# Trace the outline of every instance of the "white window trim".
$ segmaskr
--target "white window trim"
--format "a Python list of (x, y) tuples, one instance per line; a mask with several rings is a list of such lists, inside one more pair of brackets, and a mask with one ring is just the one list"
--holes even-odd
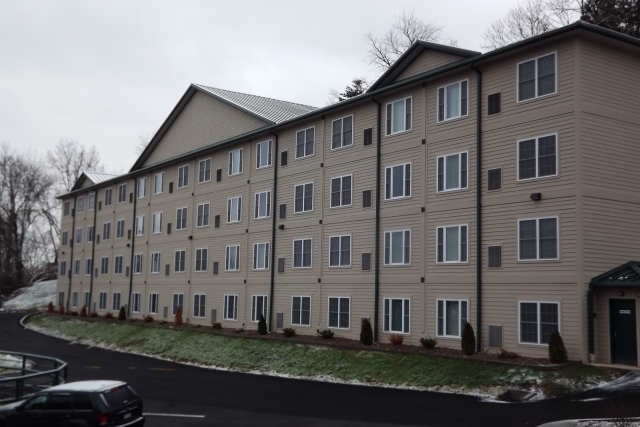
[(232, 155), (235, 152), (239, 151), (240, 153), (239, 160), (242, 165), (242, 169), (241, 171), (236, 173), (232, 173), (232, 169), (230, 167), (228, 171), (228, 176), (232, 176), (241, 175), (244, 173), (243, 154), (244, 150), (243, 148), (239, 148), (239, 149), (229, 151), (229, 163), (227, 164), (231, 163)]
[[(383, 265), (388, 266), (407, 266), (412, 265), (412, 242), (413, 238), (412, 233), (412, 229), (399, 229), (393, 230), (384, 231), (383, 236)], [(405, 232), (409, 231), (410, 240), (409, 249), (409, 263), (393, 263), (392, 261), (391, 246), (389, 249), (389, 263), (386, 263), (384, 259), (385, 258), (384, 253), (386, 250), (385, 244), (386, 240), (386, 234), (389, 233), (390, 235), (390, 245), (392, 245), (391, 238), (391, 233), (401, 232), (403, 241), (403, 261), (404, 259), (404, 246)]]
[[(179, 274), (187, 273), (186, 272), (187, 260), (186, 253), (186, 249), (177, 249), (174, 251), (173, 264), (173, 269), (174, 273)], [(175, 267), (175, 254), (178, 252), (184, 252), (185, 254), (184, 270), (176, 270)]]
[[(105, 207), (114, 205), (113, 204), (113, 187), (109, 187), (104, 190), (104, 196), (105, 194), (104, 201), (105, 201), (104, 205)], [(107, 200), (106, 195), (108, 191), (110, 195), (109, 199), (110, 203), (108, 205), (106, 202)]]
[[(194, 310), (192, 316), (194, 318), (206, 318), (206, 298), (207, 295), (203, 293), (195, 293), (193, 296), (193, 306)], [(197, 296), (205, 298), (204, 311), (203, 316), (201, 316), (197, 315), (196, 308), (196, 298)]]
[[(436, 95), (436, 113), (437, 123), (442, 123), (453, 120), (460, 119), (469, 115), (470, 106), (470, 102), (469, 94), (470, 90), (469, 83), (469, 79), (463, 79), (461, 80), (452, 82), (444, 85), (437, 88)], [(450, 118), (446, 118), (447, 106), (447, 87), (456, 84), (456, 83), (461, 86), (461, 83), (467, 81), (467, 98), (467, 113), (464, 115), (461, 114), (462, 104), (462, 91), (460, 91), (461, 98), (460, 101), (459, 115), (455, 117)], [(444, 116), (443, 120), (439, 120), (438, 114), (439, 102), (438, 95), (441, 88), (444, 88)]]
[[(124, 269), (124, 259), (123, 255), (114, 255), (114, 266), (113, 264), (114, 270), (114, 275), (120, 275), (124, 274), (122, 272)], [(122, 258), (121, 263), (121, 270), (118, 274), (118, 272), (116, 272), (116, 266), (117, 264), (115, 259), (119, 257), (121, 257)]]
[[(313, 268), (313, 238), (311, 237), (303, 237), (299, 238), (295, 238), (292, 243), (292, 268), (297, 270), (298, 269), (309, 269)], [(298, 267), (295, 266), (295, 242), (298, 241), (302, 241), (303, 247), (302, 258), (303, 256), (302, 260), (304, 260), (304, 242), (306, 240), (310, 240), (311, 242), (311, 255), (310, 253), (311, 261), (311, 265), (307, 267), (302, 266)], [(304, 261), (302, 262), (304, 265)]]
[[(225, 248), (225, 272), (236, 272), (240, 271), (239, 264), (240, 266), (240, 246), (239, 244), (237, 245), (226, 245)], [(236, 264), (238, 268), (234, 269), (227, 269), (227, 252), (230, 248), (237, 248), (236, 253)]]
[[(153, 180), (154, 188), (154, 194), (160, 194), (164, 193), (164, 172), (161, 172), (154, 175), (154, 182)], [(161, 176), (161, 191), (156, 191), (157, 189), (156, 182), (157, 176)]]
[[(211, 182), (212, 178), (212, 174), (213, 164), (212, 159), (211, 157), (198, 161), (198, 184), (203, 184), (209, 182)], [(202, 181), (200, 181), (200, 174), (202, 163), (206, 164), (207, 159), (210, 163), (209, 175), (209, 179), (206, 179), (206, 173), (205, 175), (205, 179)]]
[(240, 215), (239, 215), (237, 220), (233, 221), (227, 221), (228, 224), (241, 222), (242, 218), (242, 196), (237, 196), (235, 197), (231, 197), (227, 199), (227, 219), (230, 219), (231, 217), (229, 210), (229, 202), (232, 200), (237, 199), (239, 200), (240, 208)]
[[(297, 160), (315, 156), (316, 150), (316, 137), (315, 126), (311, 126), (311, 127), (303, 129), (296, 131), (294, 149), (295, 154), (294, 157)], [(314, 153), (312, 154), (306, 154), (306, 131), (310, 129), (314, 129)], [(303, 156), (298, 157), (297, 154), (297, 134), (300, 132), (305, 132), (305, 155)]]
[[(329, 144), (331, 148), (331, 151), (339, 150), (355, 146), (355, 123), (354, 116), (352, 113), (351, 115), (347, 115), (337, 119), (331, 121), (331, 125), (329, 133), (330, 135), (329, 140)], [(334, 122), (339, 121), (339, 120), (343, 122), (342, 125), (341, 142), (341, 146), (333, 149), (333, 126)], [(349, 117), (353, 118), (352, 119), (352, 126), (351, 133), (352, 131), (351, 144), (349, 145), (344, 145), (344, 119)]]
[[(544, 344), (540, 343), (541, 333), (540, 308), (540, 304), (554, 304), (558, 306), (558, 331), (561, 332), (562, 330), (562, 307), (559, 301), (526, 300), (525, 300), (518, 300), (518, 311), (517, 324), (518, 344), (543, 347), (548, 347), (548, 344)], [(525, 342), (521, 341), (521, 303), (536, 303), (538, 312), (537, 313), (538, 339), (538, 343)]]
[[(127, 184), (122, 184), (118, 185), (118, 199), (117, 203), (126, 203), (127, 196), (126, 185)], [(124, 200), (120, 201), (119, 199), (120, 189), (122, 187), (124, 187), (124, 193), (123, 191), (124, 196)]]
[[(253, 320), (254, 309), (253, 305), (255, 296), (256, 297), (263, 297), (263, 303), (264, 305), (264, 299), (266, 299), (267, 301), (267, 306), (263, 305), (263, 307), (265, 313), (266, 311), (266, 315), (264, 316), (266, 321), (268, 321), (268, 299), (268, 295), (261, 294), (257, 294), (255, 295), (251, 295), (251, 323), (259, 323), (259, 316), (257, 316), (257, 320)], [(263, 314), (261, 313), (255, 313), (258, 314)]]
[[(548, 216), (528, 218), (522, 218), (517, 220), (517, 231), (516, 240), (518, 251), (518, 262), (534, 262), (555, 261), (560, 260), (561, 241), (560, 236), (561, 235), (560, 228), (560, 223), (559, 216), (555, 216)], [(553, 219), (556, 218), (556, 228), (557, 236), (556, 234), (557, 246), (557, 258), (540, 258), (540, 249), (539, 245), (540, 239), (540, 233), (539, 220), (544, 219)], [(521, 259), (520, 248), (520, 222), (528, 220), (536, 220), (536, 249), (537, 257), (534, 259)]]
[[(327, 296), (327, 328), (332, 329), (347, 330), (351, 330), (351, 323), (352, 325), (351, 318), (352, 313), (351, 306), (351, 296)], [(337, 298), (338, 300), (338, 309), (340, 309), (340, 299), (348, 298), (349, 302), (349, 327), (346, 328), (337, 326), (333, 327), (329, 325), (330, 317), (330, 299)], [(341, 312), (338, 310), (338, 326), (340, 323), (340, 316)]]
[[(195, 248), (194, 251), (194, 272), (199, 273), (205, 273), (208, 271), (209, 255), (208, 251), (208, 247), (203, 247), (205, 248)], [(198, 252), (199, 250), (202, 257), (202, 251), (206, 251), (207, 253), (207, 259), (203, 269), (198, 270), (197, 267)], [(201, 261), (201, 268), (202, 266), (202, 259)]]
[[(137, 217), (136, 215), (135, 228), (135, 236), (144, 236), (144, 221), (145, 215), (138, 215)], [(142, 219), (142, 233), (138, 234), (138, 222), (141, 217)]]
[[(256, 168), (257, 170), (272, 167), (273, 161), (273, 144), (271, 139), (263, 141), (257, 143), (256, 146)], [(268, 164), (264, 166), (259, 166), (258, 163), (258, 152), (259, 154), (261, 144), (266, 144), (264, 143), (270, 144), (269, 148), (271, 148), (267, 151), (271, 151), (271, 154), (268, 159)]]
[[(294, 184), (293, 202), (294, 214), (306, 214), (314, 212), (315, 205), (314, 201), (315, 193), (315, 182), (305, 182), (307, 183)], [(304, 210), (304, 200), (306, 195), (305, 191), (305, 187), (308, 183), (312, 185), (312, 194), (311, 203), (312, 205), (311, 210)], [(302, 197), (303, 210), (297, 212), (295, 211), (296, 191), (296, 187), (303, 186), (303, 199)]]
[[(87, 276), (91, 276), (93, 275), (93, 271), (92, 271), (94, 267), (92, 258), (85, 258), (85, 270), (84, 275)], [(91, 267), (87, 273), (87, 261), (90, 261), (91, 265)]]
[[(158, 314), (159, 302), (159, 293), (149, 293), (148, 296), (149, 297), (148, 304), (148, 310), (149, 314)], [(155, 298), (155, 305), (156, 310), (154, 311), (150, 310), (152, 309), (152, 302)]]
[[(230, 321), (238, 321), (238, 303), (239, 299), (237, 294), (224, 294), (223, 301), (223, 320)], [(226, 309), (228, 305), (228, 298), (231, 298), (230, 297), (235, 299), (234, 312), (235, 318), (227, 318), (227, 311)]]
[[(383, 327), (383, 331), (390, 334), (394, 334), (411, 335), (411, 313), (412, 309), (411, 302), (411, 298), (399, 297), (387, 297), (383, 299), (383, 317), (382, 321)], [(404, 314), (405, 305), (404, 301), (409, 301), (409, 317), (408, 332), (392, 330), (391, 327), (391, 313), (389, 313), (389, 329), (384, 331), (384, 320), (385, 314), (384, 310), (385, 306), (385, 301), (390, 300), (389, 307), (391, 311), (391, 300), (399, 300), (403, 301), (402, 306), (402, 312), (403, 310), (402, 317), (403, 329), (404, 331), (405, 312)]]
[[(107, 301), (108, 297), (107, 292), (101, 291), (100, 293), (99, 291), (98, 310), (107, 310), (107, 305), (108, 307)], [(104, 301), (104, 308), (102, 305), (102, 301)], [(104, 295), (104, 299), (103, 297)]]
[[(354, 195), (354, 191), (353, 189), (354, 185), (353, 174), (346, 174), (344, 175), (336, 176), (329, 178), (329, 201), (330, 209), (337, 209), (351, 207), (353, 206)], [(342, 183), (342, 178), (351, 176), (351, 203), (347, 205), (348, 204), (342, 204), (342, 194), (343, 190)], [(332, 204), (332, 183), (333, 179), (340, 179), (341, 186), (340, 197), (340, 205), (334, 206)]]
[[(72, 265), (72, 275), (75, 276), (80, 276), (81, 270), (81, 260), (79, 259), (74, 259)], [(78, 268), (76, 270), (76, 264)], [(77, 274), (76, 272), (77, 270)]]
[[(516, 104), (527, 102), (537, 99), (553, 95), (558, 93), (558, 56), (557, 51), (553, 51), (516, 63)], [(554, 73), (555, 81), (555, 91), (551, 93), (540, 96), (538, 94), (538, 64), (537, 59), (548, 56), (553, 54), (555, 57), (554, 63), (555, 67)], [(535, 61), (535, 75), (534, 79), (535, 83), (535, 91), (536, 95), (533, 97), (525, 100), (519, 101), (519, 66), (530, 61)]]
[[(162, 232), (162, 222), (163, 212), (154, 212), (152, 215), (152, 222), (151, 226), (152, 230), (152, 234), (161, 234)], [(155, 226), (156, 222), (155, 219), (157, 215), (160, 215), (160, 224), (159, 231), (155, 231)]]
[[(95, 239), (95, 230), (93, 225), (89, 225), (88, 227), (87, 225), (86, 236), (86, 243), (93, 243), (94, 237)], [(92, 232), (91, 233), (88, 231), (92, 230)], [(90, 239), (91, 237), (91, 241)]]
[[(87, 199), (87, 205), (88, 211), (94, 211), (96, 206), (95, 207), (96, 203), (95, 204), (97, 194), (95, 191), (92, 193), (88, 194)], [(92, 205), (91, 201), (92, 203), (93, 201), (93, 207)]]
[[(134, 313), (138, 313), (142, 312), (140, 310), (142, 306), (142, 302), (141, 293), (139, 292), (133, 292), (132, 295), (131, 312)], [(139, 309), (135, 310), (135, 304), (136, 296), (137, 294), (138, 304), (138, 308)]]
[(84, 196), (81, 196), (77, 198), (76, 203), (76, 214), (80, 214), (84, 213)]
[[(78, 245), (82, 244), (82, 228), (76, 228), (76, 230), (74, 234), (74, 245)], [(78, 231), (80, 231), (80, 236), (78, 236)], [(80, 239), (77, 238), (80, 237)]]
[[(197, 204), (195, 211), (195, 213), (196, 219), (195, 217), (196, 228), (203, 228), (210, 227), (211, 206), (209, 202), (205, 202), (203, 203)], [(207, 217), (207, 224), (205, 225), (198, 225), (198, 211), (200, 206), (203, 206), (206, 205), (209, 207)]]
[[(406, 100), (409, 99), (411, 100), (411, 120), (410, 127), (406, 129), (399, 131), (393, 132), (393, 124), (391, 127), (391, 132), (387, 134), (386, 129), (386, 122), (385, 124), (385, 137), (389, 137), (408, 132), (412, 130), (413, 118), (413, 108), (414, 104), (413, 101), (412, 96), (408, 96), (403, 98), (394, 100), (395, 101), (390, 102), (385, 105), (385, 115), (386, 113), (386, 109), (391, 104), (392, 114), (392, 124), (393, 122), (393, 105), (400, 101), (404, 101), (405, 109), (406, 109)], [(404, 122), (406, 126), (406, 110), (405, 111), (405, 117)], [(386, 121), (386, 117), (385, 120)]]
[[(161, 252), (155, 251), (157, 252), (151, 252), (150, 255), (150, 274), (160, 274)], [(157, 271), (153, 271), (154, 261), (154, 255), (158, 254), (158, 262), (157, 266), (158, 270)]]
[[(470, 312), (471, 308), (468, 299), (444, 298), (436, 298), (436, 317), (435, 321), (436, 331), (436, 336), (446, 338), (461, 339), (463, 331), (462, 325), (460, 325), (459, 331), (459, 335), (447, 335), (446, 332), (446, 302), (458, 302), (459, 308), (459, 314), (460, 312), (460, 302), (467, 302), (467, 322), (469, 322), (470, 316)], [(445, 313), (443, 313), (443, 331), (442, 335), (438, 335), (438, 320), (439, 315), (438, 310), (438, 302), (443, 300), (443, 309)], [(459, 316), (458, 320), (459, 324), (461, 322), (461, 318)]]
[(63, 205), (63, 216), (69, 216), (71, 211), (70, 206), (70, 201), (65, 201)]
[[(143, 178), (138, 178), (136, 182), (136, 193), (137, 199), (142, 199), (146, 197), (147, 196), (146, 189), (147, 177), (141, 177)], [(142, 196), (140, 196), (140, 192), (141, 188), (143, 192)], [(140, 185), (142, 180), (144, 184), (143, 186)]]
[[(437, 156), (436, 163), (436, 189), (437, 193), (443, 193), (447, 192), (464, 190), (468, 189), (469, 185), (469, 151), (460, 151), (462, 152), (451, 153), (443, 155)], [(446, 189), (446, 158), (457, 155), (459, 156), (458, 158), (459, 176), (462, 170), (462, 154), (467, 154), (467, 186), (463, 187), (461, 186), (461, 182), (460, 175), (458, 178), (459, 182), (459, 186), (455, 188)], [(443, 184), (443, 190), (438, 190), (438, 164), (440, 158), (444, 158), (443, 165), (444, 169), (443, 174), (444, 179)]]
[[(345, 234), (341, 235), (337, 235), (329, 236), (328, 253), (329, 268), (347, 268), (352, 266), (353, 250), (353, 239), (351, 234)], [(341, 260), (342, 237), (350, 237), (350, 250), (349, 265), (337, 265), (331, 266), (331, 238), (338, 237), (340, 238), (340, 248), (339, 255), (340, 253), (339, 259)]]
[[(190, 164), (184, 164), (186, 165), (179, 166), (178, 169), (178, 175), (176, 188), (179, 189), (184, 188), (188, 188), (189, 186), (189, 182), (190, 168)], [(185, 167), (189, 169), (186, 175), (187, 179), (186, 178), (187, 184), (185, 185), (179, 186), (180, 180), (180, 170), (184, 168), (186, 168)], [(183, 184), (185, 180), (183, 178)]]
[[(268, 190), (254, 193), (254, 205), (256, 202), (256, 197), (261, 194), (265, 194), (268, 193), (269, 195), (269, 202), (267, 208), (267, 215), (265, 216), (255, 216), (255, 205), (254, 208), (254, 219), (258, 220), (259, 219), (263, 219), (270, 218), (271, 216), (271, 212), (273, 208), (271, 205), (272, 205), (273, 201), (271, 197), (271, 189)], [(260, 210), (258, 206), (258, 215)], [(266, 198), (265, 201), (266, 203)]]
[[(395, 200), (402, 199), (412, 198), (413, 194), (413, 188), (412, 190), (413, 182), (412, 175), (414, 171), (412, 162), (406, 162), (385, 167), (384, 177), (382, 178), (384, 181), (385, 194), (384, 195), (384, 200), (389, 201)], [(386, 181), (386, 173), (387, 169), (392, 169), (399, 166), (403, 166), (403, 195), (394, 197), (393, 195), (387, 198)], [(406, 191), (404, 181), (406, 181), (406, 165), (410, 165), (410, 174), (409, 178), (410, 182), (410, 193), (408, 196), (404, 195), (405, 191)], [(392, 182), (390, 188), (391, 186), (391, 193), (393, 193), (393, 169), (391, 175)]]
[[(174, 229), (177, 231), (187, 230), (188, 228), (188, 207), (184, 206), (186, 207), (180, 207), (176, 209), (176, 221)], [(186, 214), (183, 215), (183, 218), (186, 218), (187, 220), (184, 228), (178, 228), (178, 211), (184, 210), (182, 209), (186, 209)]]
[[(102, 239), (103, 241), (107, 240), (111, 240), (111, 222), (104, 222), (102, 225)], [(105, 229), (105, 225), (109, 224), (109, 236), (105, 237), (104, 233)], [(95, 232), (94, 230), (94, 234), (95, 236)]]
[[(291, 311), (290, 324), (293, 325), (305, 327), (310, 327), (312, 322), (311, 315), (312, 309), (311, 311), (312, 305), (312, 299), (311, 295), (293, 295), (291, 301)], [(310, 302), (309, 307), (309, 324), (303, 324), (302, 321), (302, 298), (309, 298)], [(293, 300), (296, 298), (300, 298), (300, 304), (301, 302), (300, 309), (301, 314), (300, 317), (300, 323), (293, 323)]]
[(184, 293), (173, 293), (172, 296), (171, 304), (172, 312), (171, 316), (175, 316), (176, 312), (176, 308), (180, 306), (179, 304), (175, 308), (174, 306), (175, 295), (181, 295), (182, 297), (182, 306), (181, 304), (182, 310), (182, 316), (186, 316), (186, 310), (184, 310), (185, 306), (184, 301)]
[[(516, 177), (518, 182), (523, 182), (527, 181), (557, 177), (559, 174), (559, 137), (557, 131), (556, 133), (552, 133), (523, 138), (516, 141)], [(550, 136), (555, 136), (555, 143), (556, 173), (552, 175), (538, 176), (539, 170), (539, 139)], [(535, 147), (536, 173), (535, 177), (520, 179), (520, 153), (519, 146), (520, 142), (532, 140), (533, 138), (536, 142)]]
[[(436, 254), (436, 264), (469, 264), (469, 224), (452, 224), (448, 225), (440, 226), (436, 227), (436, 248), (435, 246)], [(458, 261), (446, 261), (446, 229), (451, 227), (458, 227)], [(461, 255), (462, 242), (461, 235), (461, 227), (467, 227), (466, 239), (467, 253), (467, 261), (460, 261)], [(443, 261), (437, 261), (438, 241), (438, 230), (443, 228)]]
[(78, 291), (73, 291), (72, 294), (71, 303), (71, 307), (73, 308), (77, 308), (78, 304)]
[(267, 255), (267, 263), (265, 263), (265, 267), (261, 268), (257, 267), (258, 261), (256, 264), (256, 268), (255, 266), (252, 270), (261, 271), (269, 270), (270, 264), (272, 260), (271, 259), (271, 255), (269, 252), (271, 248), (271, 243), (269, 242), (258, 242), (253, 244), (253, 256), (251, 262), (253, 267), (253, 259), (255, 259), (258, 245), (268, 245), (266, 248), (265, 255)]
[[(123, 239), (125, 235), (125, 226), (126, 224), (125, 219), (121, 219), (116, 221), (116, 239)], [(123, 233), (121, 237), (118, 237), (118, 224), (121, 220), (122, 221), (123, 227)]]
[[(132, 274), (142, 274), (143, 272), (143, 254), (141, 253), (137, 253), (139, 254), (134, 254), (134, 256), (132, 268)], [(136, 258), (140, 257), (140, 271), (138, 272), (136, 272), (136, 263), (137, 265)]]
[[(99, 275), (104, 276), (109, 275), (109, 267), (108, 265), (109, 261), (109, 257), (107, 256), (105, 257), (101, 257), (100, 267), (100, 271)], [(107, 260), (107, 265), (106, 272), (103, 273), (103, 263), (106, 258)]]

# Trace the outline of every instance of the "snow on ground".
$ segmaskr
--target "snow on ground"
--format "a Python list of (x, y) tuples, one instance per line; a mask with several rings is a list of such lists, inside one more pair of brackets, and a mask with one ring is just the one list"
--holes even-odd
[(636, 392), (640, 390), (640, 372), (636, 371), (632, 371), (615, 380), (600, 386), (599, 385), (599, 389), (611, 392), (628, 391), (634, 391)]
[(4, 303), (3, 308), (8, 311), (20, 311), (43, 310), (46, 308), (49, 302), (55, 302), (56, 291), (57, 287), (57, 280), (51, 280), (38, 282), (28, 287), (24, 288), (20, 294)]
[[(0, 354), (0, 373), (4, 370), (17, 369), (22, 369), (22, 357), (12, 355), (8, 354)], [(30, 368), (33, 366), (33, 362), (27, 358), (26, 368)]]

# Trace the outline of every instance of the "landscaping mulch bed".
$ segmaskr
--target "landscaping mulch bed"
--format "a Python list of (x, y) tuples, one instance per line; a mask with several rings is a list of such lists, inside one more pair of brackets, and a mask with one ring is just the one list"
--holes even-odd
[(65, 317), (75, 317), (80, 320), (94, 322), (102, 322), (118, 324), (131, 324), (139, 326), (152, 327), (177, 330), (194, 331), (236, 338), (267, 339), (292, 342), (302, 344), (327, 346), (340, 349), (374, 351), (415, 354), (482, 361), (498, 364), (530, 367), (536, 369), (560, 369), (577, 364), (582, 362), (571, 362), (560, 365), (553, 365), (548, 359), (525, 357), (520, 356), (514, 359), (503, 359), (494, 353), (477, 353), (471, 356), (464, 355), (461, 350), (442, 347), (437, 347), (433, 349), (427, 349), (422, 346), (408, 345), (397, 346), (381, 342), (368, 346), (356, 340), (339, 337), (324, 339), (318, 335), (297, 335), (293, 337), (286, 337), (281, 333), (270, 333), (266, 335), (259, 335), (257, 330), (245, 330), (241, 332), (236, 332), (231, 328), (214, 329), (210, 326), (184, 323), (180, 325), (174, 325), (172, 321), (158, 321), (146, 322), (140, 319), (128, 319), (124, 321), (117, 320), (117, 316), (108, 319), (103, 317), (84, 317), (47, 313), (51, 315)]

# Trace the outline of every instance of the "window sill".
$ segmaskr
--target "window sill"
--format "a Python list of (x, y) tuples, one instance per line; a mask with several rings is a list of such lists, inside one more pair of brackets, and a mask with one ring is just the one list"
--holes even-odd
[[(385, 133), (385, 138), (389, 138), (405, 134), (411, 133), (414, 129), (412, 128), (409, 129), (400, 131), (394, 133), (386, 134)], [(385, 130), (386, 132), (386, 129)]]
[(462, 115), (457, 117), (441, 120), (443, 121), (437, 121), (437, 125), (445, 124), (456, 121), (461, 120), (467, 118), (468, 118), (471, 116), (468, 114), (464, 115)]
[[(558, 96), (560, 92), (556, 91), (552, 93), (539, 96), (520, 101), (516, 101), (516, 105), (521, 105), (535, 101), (545, 98), (549, 98), (551, 97)], [(557, 86), (557, 82), (556, 80), (556, 84)]]
[(555, 259), (538, 259), (524, 260), (518, 259), (516, 263), (521, 264), (537, 263), (535, 262), (542, 263), (558, 263), (563, 261), (559, 258)]
[[(535, 181), (553, 179), (559, 178), (561, 176), (557, 173), (553, 175), (548, 175), (540, 177), (536, 177), (520, 179), (517, 179), (516, 184), (517, 185)], [(495, 190), (490, 190), (493, 191)]]
[(338, 151), (344, 149), (350, 148), (354, 146), (353, 141), (350, 145), (345, 145), (340, 147), (334, 148), (329, 149), (332, 151)]
[(436, 192), (437, 195), (441, 195), (450, 193), (461, 192), (469, 192), (470, 190), (471, 189), (467, 186), (468, 187), (452, 189), (437, 191)]

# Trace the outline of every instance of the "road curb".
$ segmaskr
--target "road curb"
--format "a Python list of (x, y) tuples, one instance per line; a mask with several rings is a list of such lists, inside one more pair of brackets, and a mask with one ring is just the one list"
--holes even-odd
[(539, 427), (575, 427), (581, 420), (562, 420), (564, 421), (559, 421), (548, 423), (543, 424), (538, 426)]

